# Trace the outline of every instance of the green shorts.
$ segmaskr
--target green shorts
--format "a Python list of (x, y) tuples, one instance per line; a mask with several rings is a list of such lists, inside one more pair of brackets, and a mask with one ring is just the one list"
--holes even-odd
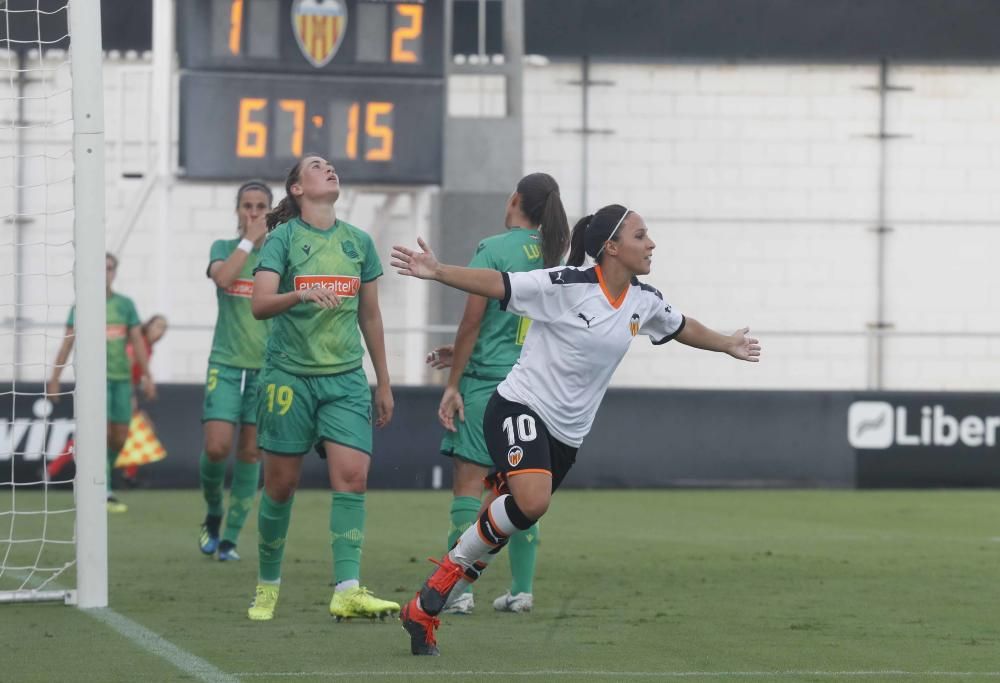
[(486, 406), (501, 380), (483, 379), (463, 376), (460, 381), (459, 390), (463, 398), (465, 421), (461, 422), (456, 414), (455, 421), (458, 432), (446, 432), (440, 447), (441, 453), (450, 457), (458, 457), (469, 462), (489, 468), (493, 468), (493, 462), (490, 456), (483, 433), (483, 422)]
[(131, 421), (132, 411), (132, 386), (130, 380), (114, 380), (108, 379), (106, 403), (107, 409), (107, 421), (111, 423), (128, 425)]
[(255, 425), (257, 418), (257, 386), (259, 370), (238, 368), (210, 362), (208, 366), (205, 388), (202, 422), (215, 420), (238, 424)]
[(372, 394), (362, 367), (336, 375), (305, 376), (292, 374), (273, 367), (264, 367), (258, 381), (257, 423), (259, 447), (271, 453), (281, 455), (303, 455), (315, 445), (327, 441), (361, 451), (370, 455), (372, 451)]

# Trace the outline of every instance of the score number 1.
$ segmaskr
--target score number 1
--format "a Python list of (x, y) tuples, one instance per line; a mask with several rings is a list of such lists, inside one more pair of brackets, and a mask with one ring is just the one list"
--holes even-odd
[[(347, 109), (346, 134), (342, 150), (335, 150), (333, 159), (358, 159), (361, 114), (364, 110), (365, 161), (391, 161), (393, 156), (394, 131), (391, 122), (387, 123), (384, 117), (391, 117), (394, 107), (393, 103), (384, 101), (350, 102)], [(240, 98), (236, 142), (236, 155), (241, 158), (264, 158), (267, 153), (269, 130), (266, 118), (269, 102), (267, 98)], [(306, 119), (306, 102), (301, 99), (279, 99), (277, 103), (279, 112), (290, 116), (291, 132), (288, 149), (276, 150), (278, 156), (300, 157), (303, 153)], [(323, 116), (313, 116), (310, 123), (316, 128), (322, 128), (324, 124)], [(265, 121), (253, 117), (256, 112), (265, 112)]]

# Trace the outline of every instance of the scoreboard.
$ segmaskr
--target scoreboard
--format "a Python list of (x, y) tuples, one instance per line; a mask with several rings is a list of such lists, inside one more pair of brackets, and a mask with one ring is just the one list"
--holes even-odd
[(193, 179), (239, 180), (254, 176), (282, 180), (297, 158), (310, 152), (329, 158), (346, 183), (437, 184), (441, 180), (444, 96), (443, 0), (180, 0), (178, 6), (178, 51), (182, 70), (180, 81), (180, 163), (182, 176)]

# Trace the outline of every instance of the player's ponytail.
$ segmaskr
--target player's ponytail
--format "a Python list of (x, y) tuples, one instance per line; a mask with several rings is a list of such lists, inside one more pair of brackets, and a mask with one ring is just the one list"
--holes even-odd
[(277, 225), (287, 222), (301, 215), (301, 208), (295, 199), (291, 191), (291, 187), (299, 182), (300, 178), (302, 161), (307, 157), (303, 157), (290, 170), (286, 178), (285, 187), (286, 195), (271, 212), (266, 215), (266, 220), (267, 228), (269, 232), (274, 229)]
[(567, 265), (570, 266), (578, 267), (583, 265), (586, 257), (585, 244), (585, 234), (594, 216), (591, 214), (581, 218), (573, 228), (569, 255), (567, 259)]
[(515, 189), (521, 198), (521, 209), (533, 224), (539, 225), (543, 266), (547, 268), (559, 265), (566, 251), (569, 241), (569, 226), (559, 192), (559, 187), (554, 178), (547, 173), (532, 173), (522, 178)]
[(618, 229), (630, 211), (623, 205), (613, 204), (601, 208), (594, 214), (581, 218), (573, 229), (570, 255), (567, 261), (567, 265), (574, 266), (581, 266), (584, 262), (586, 254), (599, 264), (603, 255), (604, 246), (609, 240), (617, 242), (619, 238)]

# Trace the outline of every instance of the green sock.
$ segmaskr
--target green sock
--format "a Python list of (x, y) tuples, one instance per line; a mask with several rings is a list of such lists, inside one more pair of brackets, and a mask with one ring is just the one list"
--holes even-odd
[(222, 539), (235, 545), (247, 517), (253, 506), (258, 487), (260, 468), (260, 463), (246, 463), (238, 460), (235, 462), (225, 529)]
[(209, 459), (207, 455), (203, 450), (200, 459), (200, 480), (203, 497), (207, 504), (207, 515), (219, 517), (223, 516), (223, 486), (225, 475), (226, 461), (214, 462)]
[(511, 594), (516, 595), (520, 593), (532, 593), (533, 582), (538, 546), (540, 542), (540, 529), (537, 521), (532, 527), (512, 535), (508, 547), (512, 578)]
[[(455, 496), (452, 501), (450, 512), (450, 525), (446, 551), (451, 549), (464, 531), (468, 529), (478, 519), (480, 506), (480, 499), (469, 496)], [(464, 592), (471, 593), (472, 589), (470, 584)]]
[(360, 566), (366, 513), (365, 508), (365, 493), (357, 493), (333, 492), (332, 497), (330, 520), (330, 535), (334, 566), (334, 583), (350, 580), (360, 580)]
[(277, 503), (271, 500), (266, 492), (262, 495), (259, 508), (258, 521), (259, 578), (263, 581), (274, 582), (280, 581), (281, 565), (291, 516), (291, 512), (294, 496), (284, 503)]

